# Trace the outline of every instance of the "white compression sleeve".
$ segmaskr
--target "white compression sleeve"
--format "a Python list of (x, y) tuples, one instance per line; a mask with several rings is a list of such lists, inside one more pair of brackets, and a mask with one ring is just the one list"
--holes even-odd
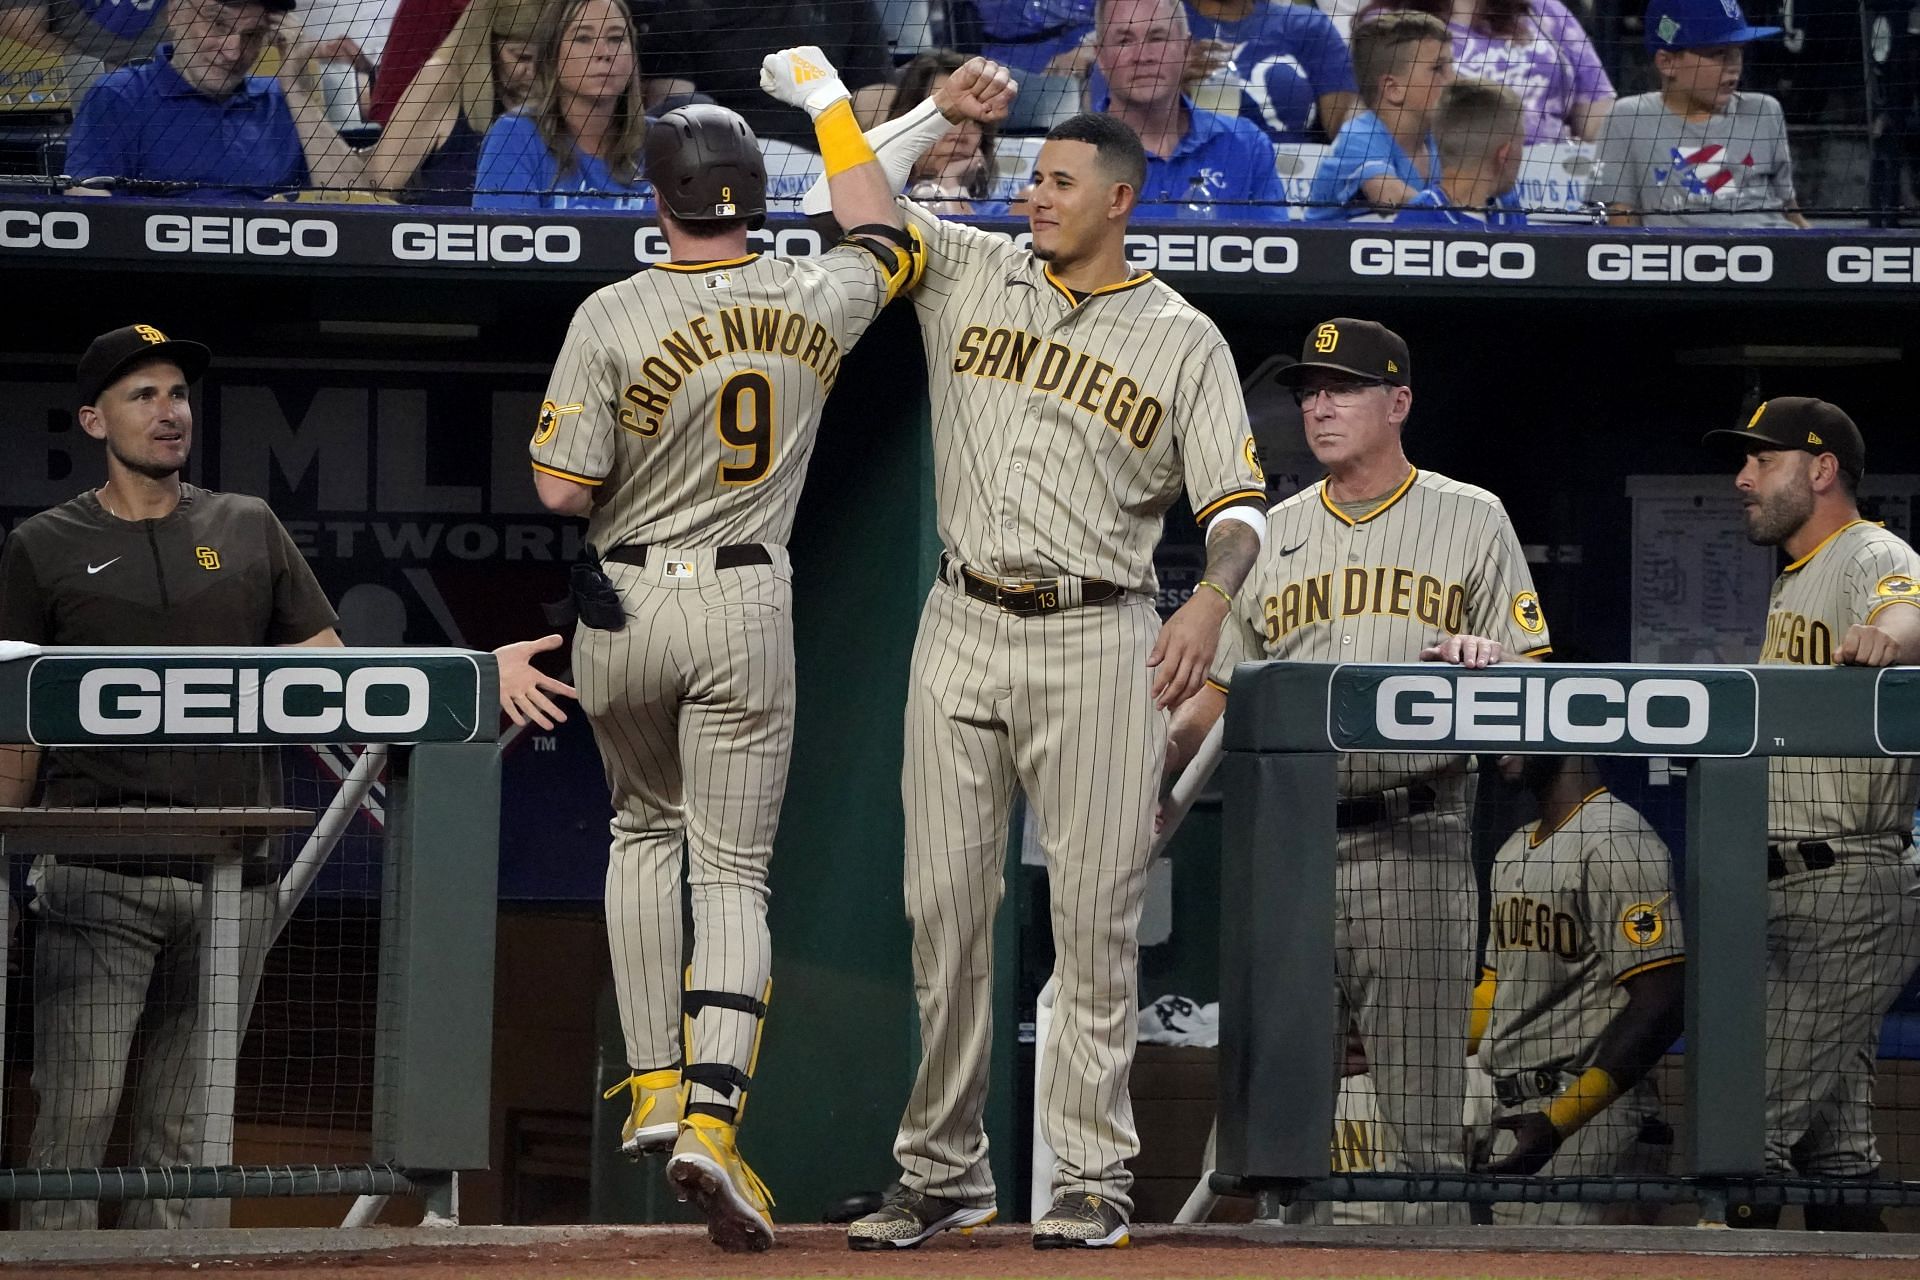
[[(863, 134), (886, 173), (891, 189), (898, 193), (904, 189), (914, 165), (951, 126), (929, 97), (901, 118), (883, 122)], [(801, 213), (810, 216), (828, 213), (832, 210), (828, 182), (823, 174), (808, 189), (801, 199)]]

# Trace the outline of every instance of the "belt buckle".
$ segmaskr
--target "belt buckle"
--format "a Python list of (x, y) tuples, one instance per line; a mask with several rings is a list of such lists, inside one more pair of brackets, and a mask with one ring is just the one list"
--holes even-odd
[(995, 605), (1020, 616), (1039, 616), (1057, 612), (1061, 607), (1057, 580), (1009, 585), (995, 580)]

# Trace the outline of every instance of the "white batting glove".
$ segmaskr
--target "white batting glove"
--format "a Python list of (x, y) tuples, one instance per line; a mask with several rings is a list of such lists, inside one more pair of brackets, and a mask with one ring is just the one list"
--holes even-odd
[(767, 55), (762, 62), (760, 80), (762, 89), (783, 103), (803, 109), (814, 119), (836, 103), (850, 99), (851, 95), (835, 69), (818, 46), (798, 46)]

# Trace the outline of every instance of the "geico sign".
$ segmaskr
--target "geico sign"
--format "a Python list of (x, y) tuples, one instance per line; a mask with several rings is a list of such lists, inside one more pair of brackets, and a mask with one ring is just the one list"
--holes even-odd
[(1772, 249), (1761, 245), (1731, 245), (1595, 244), (1589, 249), (1587, 264), (1590, 280), (1605, 282), (1668, 282), (1705, 283), (1728, 282), (1757, 283), (1772, 280), (1774, 263)]
[(32, 210), (0, 210), (0, 248), (44, 248), (74, 250), (86, 248), (90, 239), (90, 224), (85, 214), (67, 212), (44, 213)]
[[(331, 735), (344, 729), (380, 736), (417, 732), (427, 724), (431, 705), (427, 673), (413, 667), (364, 667), (348, 673), (325, 667), (171, 669), (163, 672), (141, 667), (98, 668), (85, 673), (79, 685), (78, 717), (83, 730), (96, 736), (181, 735)], [(404, 706), (402, 710), (379, 715), (369, 705), (374, 690), (384, 690), (382, 702)], [(291, 700), (306, 709), (300, 713), (288, 708)]]
[[(815, 256), (826, 250), (819, 233), (807, 228), (758, 229), (748, 233), (748, 244), (751, 251), (783, 258), (798, 258)], [(661, 232), (656, 227), (644, 226), (634, 232), (633, 247), (635, 259), (643, 263), (671, 261), (672, 252)]]
[[(1396, 675), (1382, 680), (1376, 695), (1375, 721), (1379, 735), (1397, 742), (1433, 742), (1451, 739), (1466, 742), (1599, 745), (1628, 741), (1646, 746), (1683, 747), (1703, 742), (1708, 732), (1709, 693), (1700, 681), (1653, 677), (1626, 684), (1614, 678), (1465, 675), (1450, 679), (1434, 675)], [(1655, 723), (1654, 707), (1662, 708), (1661, 723)]]
[(1827, 275), (1831, 282), (1847, 284), (1870, 283), (1887, 283), (1910, 284), (1920, 280), (1920, 263), (1915, 262), (1918, 256), (1913, 247), (1844, 245), (1831, 248), (1826, 258)]
[(1125, 241), (1129, 263), (1144, 270), (1227, 273), (1291, 274), (1299, 267), (1298, 243), (1292, 237), (1272, 235), (1256, 236), (1228, 233), (1164, 233), (1129, 235)]
[(156, 214), (148, 217), (145, 226), (146, 248), (158, 252), (184, 252), (268, 257), (293, 256), (319, 258), (335, 256), (339, 245), (336, 225), (328, 219), (252, 216)]
[(1360, 238), (1352, 242), (1350, 257), (1351, 271), (1362, 276), (1531, 279), (1535, 272), (1535, 253), (1532, 246), (1524, 243), (1459, 240)]
[(409, 222), (396, 225), (391, 236), (393, 257), (404, 261), (513, 262), (566, 263), (580, 260), (581, 236), (577, 227), (562, 225), (535, 226), (512, 224), (490, 225)]

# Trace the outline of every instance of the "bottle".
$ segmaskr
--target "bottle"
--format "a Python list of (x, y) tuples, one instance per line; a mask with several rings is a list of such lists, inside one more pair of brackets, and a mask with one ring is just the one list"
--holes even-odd
[(1187, 218), (1197, 218), (1212, 219), (1215, 215), (1215, 207), (1203, 175), (1195, 174), (1189, 185), (1180, 209), (1180, 216)]

